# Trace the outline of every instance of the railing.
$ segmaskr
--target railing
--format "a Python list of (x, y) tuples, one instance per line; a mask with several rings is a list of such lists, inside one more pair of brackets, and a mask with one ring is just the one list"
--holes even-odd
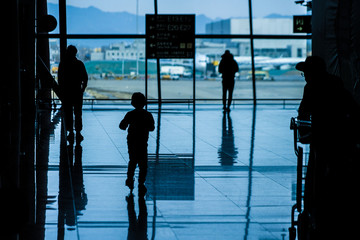
[[(131, 100), (130, 99), (116, 98), (109, 99), (105, 99), (83, 98), (83, 106), (90, 106), (90, 109), (93, 110), (95, 106), (126, 105), (130, 104)], [(284, 99), (278, 98), (262, 98), (257, 100), (257, 105), (280, 105), (284, 108), (289, 105), (299, 105), (301, 99), (295, 98), (288, 98)], [(161, 104), (186, 104), (189, 108), (194, 104), (194, 99), (162, 99)], [(195, 99), (195, 103), (198, 105), (206, 104), (209, 105), (217, 105), (222, 103), (222, 99), (213, 99), (199, 98)], [(249, 98), (236, 98), (238, 99), (233, 99), (232, 108), (236, 108), (237, 105), (253, 105), (253, 99)], [(159, 104), (159, 101), (156, 99), (148, 99), (148, 104), (151, 105)], [(61, 105), (61, 101), (56, 98), (52, 99), (53, 105)]]

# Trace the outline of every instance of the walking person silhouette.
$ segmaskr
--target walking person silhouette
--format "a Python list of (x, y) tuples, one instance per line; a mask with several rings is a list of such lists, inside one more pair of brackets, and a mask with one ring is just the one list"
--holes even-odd
[(65, 59), (61, 61), (59, 65), (58, 76), (58, 81), (60, 89), (62, 96), (62, 101), (65, 118), (66, 127), (67, 133), (68, 131), (67, 139), (70, 143), (74, 143), (73, 120), (73, 115), (75, 115), (75, 121), (76, 141), (80, 143), (83, 139), (81, 132), (83, 127), (82, 122), (82, 114), (83, 94), (87, 86), (88, 80), (88, 76), (84, 65), (81, 61), (76, 58), (77, 50), (75, 46), (69, 45), (66, 50)]
[(122, 121), (120, 122), (119, 127), (120, 129), (125, 130), (128, 128), (127, 144), (128, 144), (129, 161), (128, 165), (127, 178), (125, 183), (130, 189), (132, 193), (134, 186), (134, 174), (137, 164), (139, 167), (139, 177), (138, 181), (139, 187), (139, 195), (145, 195), (147, 190), (145, 186), (148, 165), (147, 164), (148, 161), (147, 156), (147, 145), (149, 134), (149, 132), (155, 130), (155, 123), (152, 114), (143, 108), (146, 104), (146, 98), (141, 92), (137, 92), (132, 95), (131, 104), (135, 109), (127, 113)]
[[(219, 73), (222, 73), (222, 95), (223, 107), (224, 111), (230, 111), (230, 106), (232, 101), (232, 97), (235, 83), (234, 77), (235, 79), (235, 73), (239, 71), (239, 68), (237, 63), (234, 59), (233, 55), (231, 54), (229, 50), (226, 50), (224, 54), (221, 56), (222, 58), (219, 65)], [(228, 92), (228, 102), (226, 107), (227, 94)]]

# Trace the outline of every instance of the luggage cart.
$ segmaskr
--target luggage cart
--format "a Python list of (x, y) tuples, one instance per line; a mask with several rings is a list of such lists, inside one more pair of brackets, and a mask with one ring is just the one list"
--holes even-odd
[[(311, 121), (300, 120), (293, 117), (290, 122), (290, 129), (293, 130), (294, 136), (294, 150), (297, 157), (297, 174), (296, 197), (296, 203), (293, 205), (291, 213), (291, 226), (289, 229), (289, 240), (296, 240), (296, 229), (298, 232), (298, 239), (301, 240), (301, 225), (301, 215), (303, 212), (304, 188), (307, 169), (309, 157), (309, 145), (311, 137)], [(295, 215), (297, 211), (297, 220), (295, 220)]]

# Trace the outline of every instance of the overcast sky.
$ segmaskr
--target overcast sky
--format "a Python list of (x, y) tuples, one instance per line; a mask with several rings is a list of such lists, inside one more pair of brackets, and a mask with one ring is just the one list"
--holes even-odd
[[(203, 14), (211, 18), (248, 17), (248, 0), (158, 0), (158, 14), (173, 13), (184, 14), (188, 13)], [(147, 13), (154, 13), (154, 1), (152, 0), (67, 0), (67, 4), (78, 7), (86, 7), (93, 6), (104, 11), (117, 12), (126, 11), (132, 13), (136, 13), (136, 5), (138, 1), (139, 14), (143, 15)], [(298, 15), (306, 13), (306, 8), (295, 4), (295, 0), (252, 0), (253, 10), (253, 17), (263, 17), (270, 14), (275, 13), (283, 15)], [(48, 0), (48, 2), (54, 3), (58, 3), (58, 0)]]

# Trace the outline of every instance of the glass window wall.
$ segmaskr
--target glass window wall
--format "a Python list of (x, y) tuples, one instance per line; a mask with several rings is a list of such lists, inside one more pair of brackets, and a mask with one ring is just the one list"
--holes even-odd
[(196, 88), (196, 99), (209, 99), (213, 100), (222, 98), (222, 79), (221, 75), (218, 71), (218, 67), (221, 60), (221, 57), (227, 49), (233, 56), (239, 67), (239, 71), (235, 76), (235, 86), (233, 96), (236, 99), (252, 99), (252, 82), (249, 78), (248, 74), (251, 69), (251, 60), (250, 43), (249, 39), (237, 39), (233, 38), (221, 39), (214, 39), (210, 38), (208, 39), (197, 39), (196, 42)]
[[(300, 72), (295, 69), (295, 65), (299, 62), (304, 60), (309, 53), (307, 51), (307, 40), (280, 40), (272, 39), (260, 40), (256, 39), (254, 42), (255, 64), (255, 73), (257, 98), (262, 99), (301, 99), (305, 82)], [(248, 77), (252, 79), (252, 75)]]
[(215, 0), (186, 0), (178, 1), (158, 0), (158, 14), (196, 14), (196, 34), (249, 34), (249, 15), (248, 0), (225, 0), (221, 1)]
[[(110, 39), (106, 40), (90, 39), (69, 39), (67, 43), (77, 46), (78, 50), (78, 58), (84, 62), (89, 78), (88, 86), (86, 92), (88, 94), (84, 97), (111, 99), (131, 99), (132, 92), (145, 92), (145, 39)], [(148, 72), (151, 74), (154, 70), (154, 67), (150, 67)]]
[(294, 1), (274, 0), (252, 0), (253, 24), (253, 33), (256, 34), (284, 35), (293, 35), (293, 15), (306, 15), (306, 7), (294, 3), (296, 2)]
[(99, 1), (95, 0), (86, 1), (72, 0), (67, 0), (67, 6), (66, 10), (67, 18), (67, 30), (68, 34), (145, 34), (145, 14), (154, 12), (154, 4), (152, 0), (136, 0), (132, 1), (124, 0), (103, 0)]
[(59, 0), (48, 0), (47, 5), (48, 14), (54, 16), (57, 21), (57, 26), (55, 30), (50, 33), (59, 33)]
[[(257, 99), (278, 99), (301, 98), (304, 80), (294, 68), (295, 64), (311, 54), (311, 41), (305, 39), (309, 36), (303, 36), (304, 39), (291, 39), (292, 31), (292, 15), (306, 14), (306, 8), (291, 1), (274, 1), (252, 0), (253, 26), (254, 36), (250, 35), (248, 0), (226, 0), (222, 2), (210, 0), (198, 0), (170, 1), (158, 0), (158, 14), (196, 14), (196, 32), (195, 65), (192, 59), (160, 59), (161, 96), (163, 100), (169, 99), (182, 100), (201, 99), (220, 100), (222, 96), (221, 76), (218, 72), (218, 65), (225, 50), (230, 50), (239, 66), (234, 92), (233, 99), (253, 99), (252, 63), (250, 42), (252, 37), (254, 42), (254, 56)], [(89, 75), (89, 83), (86, 97), (96, 99), (129, 99), (134, 91), (147, 92), (149, 99), (157, 100), (159, 96), (156, 61), (148, 58), (147, 73), (147, 81), (145, 81), (145, 14), (154, 14), (154, 0), (122, 1), (109, 0), (101, 1), (85, 1), (67, 0), (66, 18), (67, 24), (67, 44), (74, 44), (78, 49), (78, 58), (84, 62)], [(56, 70), (60, 60), (59, 38), (49, 38), (51, 69), (56, 78)], [(56, 17), (59, 25), (59, 0), (48, 0), (48, 12)], [(262, 34), (278, 35), (280, 39), (266, 39), (261, 37)], [(127, 34), (134, 38), (118, 38), (119, 34)], [(72, 34), (87, 34), (81, 40)], [(49, 35), (59, 33), (58, 27)], [(102, 34), (107, 34), (106, 38), (101, 38)], [(218, 38), (211, 38), (215, 33)]]

